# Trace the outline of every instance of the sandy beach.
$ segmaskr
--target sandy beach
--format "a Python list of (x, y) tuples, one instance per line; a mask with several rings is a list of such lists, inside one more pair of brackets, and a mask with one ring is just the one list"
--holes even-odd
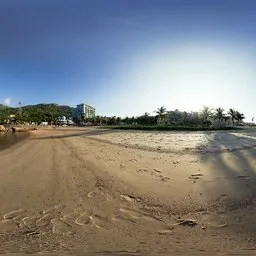
[(256, 130), (251, 128), (237, 131), (197, 132), (153, 132), (122, 131), (93, 128), (62, 127), (64, 128), (42, 129), (32, 132), (30, 137), (0, 152), (0, 252), (57, 251), (73, 250), (87, 252), (137, 252), (143, 254), (167, 252), (190, 254), (234, 252), (247, 253), (256, 250), (255, 236), (256, 228), (255, 220), (256, 206)]

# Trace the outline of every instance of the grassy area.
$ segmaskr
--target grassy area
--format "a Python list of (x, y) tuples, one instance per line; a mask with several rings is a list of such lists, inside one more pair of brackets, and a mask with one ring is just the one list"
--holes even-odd
[(214, 128), (208, 127), (210, 126), (196, 125), (116, 125), (114, 126), (104, 126), (104, 128), (114, 129), (129, 130), (153, 130), (172, 131), (205, 131), (224, 130), (238, 130), (243, 128), (233, 127)]

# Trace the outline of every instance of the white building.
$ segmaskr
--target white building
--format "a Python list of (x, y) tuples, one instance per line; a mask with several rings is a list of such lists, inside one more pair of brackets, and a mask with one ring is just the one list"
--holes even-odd
[(83, 120), (85, 118), (94, 118), (95, 116), (95, 108), (87, 104), (82, 103), (82, 104), (77, 105), (75, 110), (73, 114), (74, 118), (78, 119), (79, 120)]

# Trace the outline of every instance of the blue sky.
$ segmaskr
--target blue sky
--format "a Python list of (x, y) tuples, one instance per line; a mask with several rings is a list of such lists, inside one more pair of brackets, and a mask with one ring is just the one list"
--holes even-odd
[(256, 18), (255, 14), (256, 2), (244, 0), (239, 1), (233, 0), (116, 0), (36, 0), (0, 0), (0, 102), (16, 106), (20, 99), (23, 105), (42, 103), (56, 103), (74, 106), (82, 102), (95, 105), (97, 114), (111, 116), (140, 115), (147, 111), (151, 113), (161, 105), (170, 110), (174, 109), (199, 111), (205, 105), (212, 107), (235, 108), (244, 113), (249, 121), (256, 112), (255, 96), (256, 92)]

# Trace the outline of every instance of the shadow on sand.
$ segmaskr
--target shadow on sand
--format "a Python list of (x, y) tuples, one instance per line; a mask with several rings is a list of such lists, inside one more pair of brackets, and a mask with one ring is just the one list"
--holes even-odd
[[(40, 139), (38, 140), (47, 139), (61, 139), (75, 137), (88, 137), (98, 135), (107, 134), (116, 133), (116, 131), (108, 129), (99, 129), (95, 128), (91, 129), (90, 128), (88, 129), (54, 129), (52, 130), (55, 134), (47, 136), (44, 136), (36, 138), (30, 138), (33, 139)], [(60, 132), (65, 132), (65, 133), (67, 134), (59, 134), (55, 133), (56, 131), (62, 133)], [(70, 132), (72, 133), (67, 133), (66, 132)], [(52, 131), (50, 130), (49, 130), (47, 131)]]
[(242, 133), (222, 132), (218, 132), (209, 135), (208, 142), (206, 145), (200, 145), (199, 148), (203, 148), (203, 150), (198, 152), (202, 163), (205, 168), (203, 171), (204, 175), (200, 181), (205, 199), (211, 203), (212, 207), (211, 212), (217, 215), (224, 215), (232, 231), (242, 233), (246, 238), (246, 234), (256, 234), (256, 224), (254, 220), (256, 212), (256, 132), (247, 131)]

